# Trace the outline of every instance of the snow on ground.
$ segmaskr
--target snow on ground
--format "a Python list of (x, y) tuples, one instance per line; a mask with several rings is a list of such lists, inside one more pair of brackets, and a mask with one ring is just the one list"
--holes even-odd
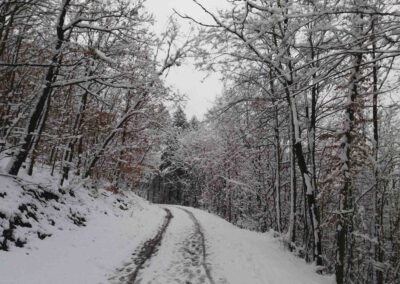
[(141, 211), (130, 211), (135, 215), (113, 216), (94, 216), (88, 223), (87, 227), (77, 230), (61, 231), (44, 241), (36, 240), (26, 249), (16, 249), (10, 253), (0, 251), (0, 283), (9, 284), (18, 284), (25, 283), (38, 284), (55, 283), (59, 284), (100, 283), (108, 283), (108, 279), (114, 272), (129, 256), (135, 248), (153, 234), (162, 219), (158, 211), (145, 209)]
[(162, 244), (157, 253), (150, 261), (145, 269), (139, 274), (138, 283), (166, 284), (167, 283), (206, 283), (207, 276), (201, 265), (201, 258), (200, 249), (196, 237), (193, 221), (189, 217), (183, 210), (176, 208), (172, 206), (168, 206), (173, 216), (169, 226), (166, 231)]
[(221, 283), (217, 279), (225, 279), (226, 283), (235, 284), (241, 284), (245, 283), (252, 284), (329, 284), (334, 283), (333, 278), (319, 275), (315, 273), (315, 267), (294, 256), (289, 252), (284, 250), (280, 242), (269, 234), (264, 234), (241, 229), (236, 227), (222, 219), (216, 216), (200, 210), (189, 208), (185, 208), (192, 212), (199, 221), (203, 229), (205, 235), (207, 247), (207, 257), (211, 271), (216, 283)]
[(138, 251), (146, 247), (149, 240), (162, 231), (162, 238), (149, 258), (144, 263), (143, 268), (138, 271), (135, 283), (148, 284), (196, 283), (225, 284), (329, 284), (334, 282), (332, 277), (325, 277), (315, 273), (315, 267), (294, 256), (283, 248), (280, 242), (270, 234), (264, 234), (240, 229), (216, 216), (197, 209), (175, 206), (164, 206), (171, 211), (173, 217), (164, 228), (166, 213), (162, 206), (152, 205), (130, 192), (118, 193), (109, 190), (103, 185), (91, 186), (90, 181), (80, 184), (68, 184), (59, 190), (57, 177), (52, 177), (44, 170), (37, 171), (34, 179), (26, 176), (16, 179), (0, 173), (0, 245), (9, 251), (0, 250), (0, 284), (65, 284), (128, 283), (137, 263)]
[[(140, 272), (134, 283), (170, 284), (176, 283), (239, 284), (329, 284), (334, 283), (333, 278), (319, 275), (315, 272), (315, 267), (294, 256), (289, 252), (284, 250), (279, 241), (270, 234), (264, 234), (240, 229), (218, 217), (200, 210), (178, 206), (163, 206), (170, 210), (173, 216), (170, 223), (165, 232), (161, 245), (158, 249), (156, 254), (152, 256)], [(203, 237), (205, 242), (205, 256), (204, 258), (201, 242)], [(197, 221), (200, 226), (195, 225)]]
[[(1, 234), (10, 227), (8, 221), (17, 218), (32, 225), (28, 226), (16, 226), (12, 232), (12, 239), (18, 239), (23, 244), (23, 248), (16, 247), (12, 241), (7, 242), (9, 251), (0, 251), (0, 284), (20, 284), (24, 283), (37, 284), (72, 284), (109, 283), (108, 278), (115, 273), (115, 269), (123, 265), (135, 248), (139, 246), (154, 234), (164, 219), (165, 211), (156, 206), (152, 206), (132, 193), (115, 194), (103, 189), (84, 188), (80, 186), (71, 188), (63, 195), (56, 191), (57, 179), (45, 174), (38, 173), (33, 182), (25, 178), (17, 181), (9, 177), (0, 175), (0, 211), (7, 218), (0, 218), (0, 242), (5, 241)], [(59, 200), (47, 200), (33, 196), (32, 190), (41, 193), (42, 186), (46, 186), (45, 192), (52, 192)], [(28, 204), (29, 212), (36, 215), (37, 221), (28, 214), (26, 210), (20, 211), (21, 204)], [(42, 240), (38, 238), (38, 232), (49, 236)], [(22, 183), (25, 190), (20, 187)], [(40, 187), (36, 186), (39, 181)]]

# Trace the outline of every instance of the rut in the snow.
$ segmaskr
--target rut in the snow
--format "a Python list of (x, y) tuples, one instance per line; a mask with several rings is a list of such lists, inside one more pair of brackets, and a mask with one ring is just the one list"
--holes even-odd
[(188, 210), (181, 208), (179, 208), (188, 214), (190, 218), (193, 222), (195, 226), (195, 237), (193, 238), (201, 247), (201, 253), (202, 251), (201, 258), (201, 263), (202, 267), (203, 267), (208, 279), (211, 284), (215, 284), (215, 282), (212, 277), (210, 269), (207, 264), (207, 257), (205, 241), (204, 233), (203, 232), (200, 224), (196, 217), (195, 217), (193, 213)]
[(151, 239), (145, 242), (143, 246), (139, 250), (138, 252), (133, 253), (134, 258), (133, 259), (134, 268), (129, 264), (125, 267), (119, 270), (120, 274), (121, 273), (125, 272), (126, 274), (115, 279), (110, 279), (110, 281), (119, 283), (134, 284), (138, 275), (139, 271), (143, 268), (144, 264), (157, 252), (157, 250), (161, 243), (164, 234), (173, 216), (170, 210), (164, 208), (167, 214), (166, 213), (165, 219), (162, 225), (159, 229), (156, 235)]

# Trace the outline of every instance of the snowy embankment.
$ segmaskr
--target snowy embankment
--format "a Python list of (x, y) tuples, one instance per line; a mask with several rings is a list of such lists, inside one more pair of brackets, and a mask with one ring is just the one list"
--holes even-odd
[(165, 211), (158, 207), (151, 205), (132, 193), (116, 194), (102, 188), (96, 189), (80, 185), (64, 187), (61, 193), (57, 188), (57, 178), (51, 177), (44, 172), (37, 172), (34, 181), (28, 177), (16, 179), (0, 174), (0, 244), (9, 251), (0, 250), (0, 284), (14, 284), (28, 283), (33, 284), (62, 283), (107, 283), (117, 268), (123, 265), (135, 248), (143, 243), (155, 233), (164, 219)]

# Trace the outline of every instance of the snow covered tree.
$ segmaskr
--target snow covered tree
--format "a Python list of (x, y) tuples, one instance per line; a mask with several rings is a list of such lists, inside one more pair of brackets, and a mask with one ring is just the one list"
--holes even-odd
[(179, 159), (176, 155), (181, 146), (180, 141), (182, 137), (187, 131), (189, 127), (189, 123), (187, 122), (186, 115), (181, 106), (178, 106), (172, 116), (171, 127), (167, 131), (169, 132), (166, 138), (164, 150), (161, 157), (160, 172), (161, 172), (163, 193), (161, 202), (163, 203), (184, 204), (185, 195), (187, 190), (187, 170), (182, 160)]
[(177, 110), (173, 113), (173, 126), (177, 128), (182, 130), (186, 130), (189, 126), (189, 124), (187, 120), (186, 115), (181, 106), (178, 106)]
[(191, 129), (194, 130), (198, 130), (200, 127), (200, 122), (197, 118), (196, 116), (193, 116), (190, 120), (189, 122), (190, 126)]
[[(374, 239), (384, 235), (383, 223), (389, 224), (385, 210), (379, 173), (381, 167), (376, 164), (371, 168), (368, 161), (383, 161), (376, 156), (379, 151), (379, 109), (396, 105), (383, 100), (383, 95), (397, 88), (397, 84), (389, 83), (388, 78), (395, 76), (398, 53), (395, 47), (399, 40), (392, 28), (397, 27), (399, 18), (391, 1), (338, 1), (334, 3), (323, 1), (232, 1), (229, 11), (213, 13), (198, 1), (193, 0), (210, 17), (211, 22), (201, 22), (189, 15), (180, 15), (203, 26), (204, 44), (200, 63), (207, 70), (219, 69), (223, 74), (228, 88), (212, 119), (217, 120), (221, 128), (213, 134), (218, 137), (225, 132), (238, 132), (239, 138), (234, 140), (237, 146), (242, 138), (248, 143), (247, 128), (255, 144), (246, 143), (245, 153), (257, 145), (268, 145), (258, 160), (269, 161), (269, 167), (261, 169), (272, 174), (272, 183), (261, 185), (268, 195), (260, 196), (267, 205), (263, 214), (269, 222), (268, 227), (286, 234), (291, 247), (301, 246), (307, 260), (309, 255), (319, 265), (325, 265), (327, 271), (336, 272), (337, 283), (363, 283), (393, 281), (396, 264), (384, 265), (384, 247), (395, 245), (392, 241), (374, 243)], [(247, 185), (253, 192), (257, 189), (250, 179), (242, 179), (241, 174), (254, 177), (257, 167), (251, 169), (242, 165), (235, 175), (244, 189)], [(254, 135), (257, 130), (264, 131), (266, 139)], [(373, 265), (368, 260), (356, 262), (368, 253)], [(375, 204), (366, 202), (371, 193)], [(227, 179), (223, 179), (220, 187), (226, 188)], [(240, 122), (242, 118), (248, 120), (245, 128)], [(257, 122), (265, 120), (266, 130)], [(232, 143), (220, 146), (227, 151)], [(218, 165), (226, 165), (223, 160), (217, 159)], [(222, 119), (236, 122), (227, 125)], [(233, 199), (242, 200), (239, 193)], [(251, 204), (251, 197), (243, 203)], [(371, 189), (367, 180), (374, 185)], [(252, 156), (245, 156), (250, 162)], [(374, 182), (368, 176), (375, 176)], [(302, 194), (296, 194), (301, 187)]]
[[(29, 174), (33, 174), (35, 162), (52, 165), (52, 172), (60, 171), (60, 188), (70, 179), (72, 171), (74, 178), (94, 176), (110, 180), (117, 184), (140, 179), (145, 171), (150, 170), (155, 164), (149, 165), (146, 158), (160, 140), (156, 131), (162, 125), (164, 102), (175, 96), (164, 84), (162, 78), (170, 68), (178, 65), (193, 51), (194, 40), (179, 34), (179, 28), (173, 21), (161, 38), (157, 38), (150, 30), (152, 19), (143, 7), (143, 1), (117, 0), (110, 6), (108, 1), (49, 1), (43, 6), (37, 0), (20, 3), (13, 1), (1, 2), (1, 35), (2, 55), (1, 68), (5, 75), (0, 78), (3, 92), (1, 98), (5, 107), (1, 107), (2, 154), (9, 159), (7, 173), (17, 175), (22, 166), (27, 167)], [(17, 94), (13, 100), (8, 99), (13, 93)], [(14, 78), (14, 82), (9, 87), (10, 78)]]

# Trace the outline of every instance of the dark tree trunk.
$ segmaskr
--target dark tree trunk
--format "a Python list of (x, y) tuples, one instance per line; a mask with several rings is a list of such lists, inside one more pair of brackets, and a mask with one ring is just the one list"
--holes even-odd
[[(382, 227), (381, 216), (383, 213), (380, 209), (382, 201), (380, 197), (379, 157), (379, 128), (378, 105), (378, 67), (376, 61), (376, 50), (375, 31), (375, 19), (372, 19), (371, 25), (372, 25), (371, 31), (372, 33), (372, 58), (374, 62), (372, 70), (373, 82), (373, 126), (374, 148), (374, 158), (375, 162), (374, 171), (375, 181), (374, 204), (374, 236), (378, 242), (374, 246), (374, 257), (377, 262), (382, 263), (383, 259), (383, 252), (381, 248), (381, 233)], [(375, 269), (375, 280), (376, 284), (383, 284), (383, 274), (381, 270)]]
[(64, 41), (64, 32), (63, 27), (69, 4), (71, 0), (65, 0), (63, 3), (60, 14), (58, 18), (57, 35), (57, 42), (55, 48), (55, 54), (52, 59), (52, 65), (48, 69), (45, 79), (45, 86), (37, 102), (29, 119), (28, 124), (26, 131), (25, 137), (23, 138), (22, 145), (18, 150), (16, 156), (12, 159), (10, 164), (8, 168), (8, 173), (11, 175), (17, 175), (31, 148), (33, 139), (33, 134), (37, 127), (41, 116), (45, 108), (46, 103), (52, 91), (52, 85), (57, 75), (59, 68), (59, 59), (61, 55), (61, 49), (63, 45)]
[[(60, 180), (60, 184), (62, 187), (64, 181), (68, 179), (72, 161), (74, 155), (74, 151), (76, 144), (80, 142), (81, 138), (82, 137), (77, 137), (75, 136), (79, 135), (84, 118), (84, 113), (86, 109), (87, 100), (88, 94), (89, 93), (85, 91), (82, 95), (80, 104), (81, 103), (79, 111), (75, 119), (72, 134), (74, 137), (70, 139), (70, 140), (64, 153), (64, 162), (61, 181)], [(78, 155), (80, 154), (79, 152)]]
[(342, 284), (346, 283), (346, 270), (349, 265), (351, 248), (349, 247), (352, 229), (353, 207), (353, 202), (352, 197), (353, 187), (351, 169), (351, 149), (353, 141), (353, 133), (356, 107), (356, 100), (358, 96), (358, 89), (359, 81), (358, 77), (360, 73), (360, 66), (362, 62), (362, 54), (357, 54), (354, 60), (354, 73), (350, 79), (350, 84), (353, 86), (348, 97), (346, 104), (346, 111), (345, 128), (343, 140), (341, 147), (343, 153), (342, 164), (342, 172), (344, 184), (340, 191), (339, 202), (339, 208), (337, 226), (337, 237), (336, 235), (337, 249), (336, 278), (337, 284)]

